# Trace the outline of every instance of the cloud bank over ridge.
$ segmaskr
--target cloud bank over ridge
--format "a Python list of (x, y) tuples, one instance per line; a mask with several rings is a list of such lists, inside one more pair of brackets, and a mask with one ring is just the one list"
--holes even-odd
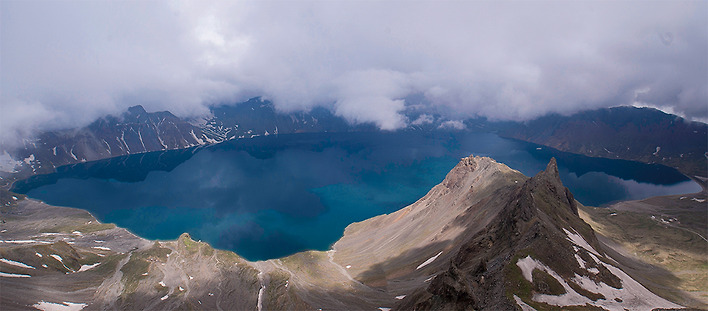
[(458, 116), (483, 116), (495, 119), (525, 120), (551, 112), (570, 113), (580, 110), (621, 105), (655, 106), (694, 119), (708, 120), (708, 5), (708, 1), (596, 2), (485, 2), (481, 1), (427, 2), (112, 2), (1, 1), (0, 15), (0, 108), (4, 119), (0, 126), (0, 141), (28, 135), (34, 130), (82, 125), (100, 116), (125, 110), (128, 106), (142, 104), (149, 110), (169, 110), (183, 117), (207, 113), (209, 105), (233, 102), (260, 95), (272, 100), (280, 111), (299, 111), (322, 105), (353, 123), (372, 122), (383, 129), (396, 129), (412, 121), (401, 115), (408, 95), (423, 94), (427, 105), (454, 112)]

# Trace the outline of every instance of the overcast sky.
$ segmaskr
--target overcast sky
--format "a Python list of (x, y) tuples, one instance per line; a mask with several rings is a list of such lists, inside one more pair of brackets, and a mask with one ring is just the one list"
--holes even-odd
[(82, 126), (104, 114), (117, 114), (132, 105), (141, 104), (149, 111), (168, 110), (183, 117), (207, 113), (209, 105), (232, 102), (260, 95), (272, 100), (281, 111), (305, 110), (322, 105), (353, 122), (373, 122), (383, 129), (397, 129), (409, 122), (400, 114), (407, 104), (404, 97), (421, 93), (430, 105), (457, 112), (459, 116), (484, 116), (496, 119), (526, 120), (552, 111), (567, 114), (578, 110), (623, 105), (655, 106), (693, 119), (708, 120), (708, 1), (524, 1), (506, 2), (460, 1), (324, 2), (285, 1), (269, 2), (46, 1), (0, 1), (0, 96), (1, 104), (0, 139), (28, 135), (36, 129)]

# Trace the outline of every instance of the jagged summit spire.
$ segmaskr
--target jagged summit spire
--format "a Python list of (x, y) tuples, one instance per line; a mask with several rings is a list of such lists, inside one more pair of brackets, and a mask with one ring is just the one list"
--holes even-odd
[(545, 180), (549, 182), (555, 186), (559, 188), (564, 188), (564, 187), (560, 178), (557, 162), (555, 158), (551, 158), (545, 170), (540, 172), (532, 178), (539, 180)]
[(537, 186), (546, 183), (551, 186), (546, 188), (555, 193), (555, 197), (561, 200), (569, 206), (571, 212), (577, 216), (578, 214), (577, 203), (576, 203), (573, 195), (568, 188), (564, 186), (560, 178), (557, 162), (555, 158), (551, 158), (545, 170), (540, 172), (535, 176), (529, 180), (530, 183)]
[(555, 157), (552, 157), (549, 162), (547, 166), (545, 171), (554, 175), (559, 175), (557, 163)]

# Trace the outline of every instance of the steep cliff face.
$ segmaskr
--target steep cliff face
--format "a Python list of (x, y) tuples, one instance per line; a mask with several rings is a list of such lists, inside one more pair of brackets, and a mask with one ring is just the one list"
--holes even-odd
[(9, 261), (0, 262), (0, 285), (11, 290), (0, 292), (0, 305), (23, 308), (42, 303), (65, 302), (85, 304), (86, 309), (177, 309), (181, 308), (283, 310), (372, 310), (383, 308), (406, 310), (541, 310), (563, 308), (591, 308), (647, 310), (657, 307), (681, 307), (652, 293), (621, 270), (618, 263), (605, 252), (590, 227), (579, 218), (577, 202), (560, 181), (555, 160), (551, 161), (546, 170), (530, 178), (489, 158), (469, 157), (461, 160), (443, 181), (417, 202), (394, 213), (379, 216), (348, 226), (342, 238), (328, 251), (310, 251), (275, 260), (249, 262), (230, 252), (216, 250), (183, 234), (177, 241), (155, 242), (140, 239), (115, 226), (97, 223), (88, 213), (78, 210), (48, 206), (32, 200), (21, 200), (16, 205), (3, 207), (3, 242), (0, 246), (0, 254)]

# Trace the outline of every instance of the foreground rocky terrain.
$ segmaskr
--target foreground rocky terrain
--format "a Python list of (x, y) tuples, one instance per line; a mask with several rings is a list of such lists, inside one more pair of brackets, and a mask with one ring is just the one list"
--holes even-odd
[[(614, 250), (625, 256), (660, 267), (670, 272), (670, 276), (660, 273), (645, 274), (646, 277), (659, 282), (670, 279), (674, 286), (689, 293), (694, 298), (701, 301), (704, 308), (708, 303), (708, 242), (708, 225), (708, 205), (706, 201), (706, 191), (700, 193), (655, 197), (642, 200), (621, 202), (605, 208), (582, 207), (580, 216), (594, 228), (601, 238)], [(638, 270), (647, 267), (637, 266)]]
[[(546, 170), (530, 178), (489, 158), (469, 157), (461, 160), (443, 181), (417, 202), (396, 212), (351, 224), (329, 251), (309, 251), (274, 260), (250, 262), (231, 252), (217, 250), (184, 234), (176, 241), (147, 241), (113, 225), (100, 223), (86, 211), (48, 205), (3, 191), (2, 220), (0, 225), (0, 302), (3, 310), (27, 309), (92, 310), (118, 309), (127, 310), (205, 309), (216, 310), (412, 310), (543, 310), (572, 309), (643, 310), (706, 306), (672, 284), (671, 273), (658, 267), (646, 265), (607, 246), (579, 216), (579, 209), (584, 210), (560, 181), (555, 160), (551, 160)], [(667, 277), (646, 278), (649, 274)]]

